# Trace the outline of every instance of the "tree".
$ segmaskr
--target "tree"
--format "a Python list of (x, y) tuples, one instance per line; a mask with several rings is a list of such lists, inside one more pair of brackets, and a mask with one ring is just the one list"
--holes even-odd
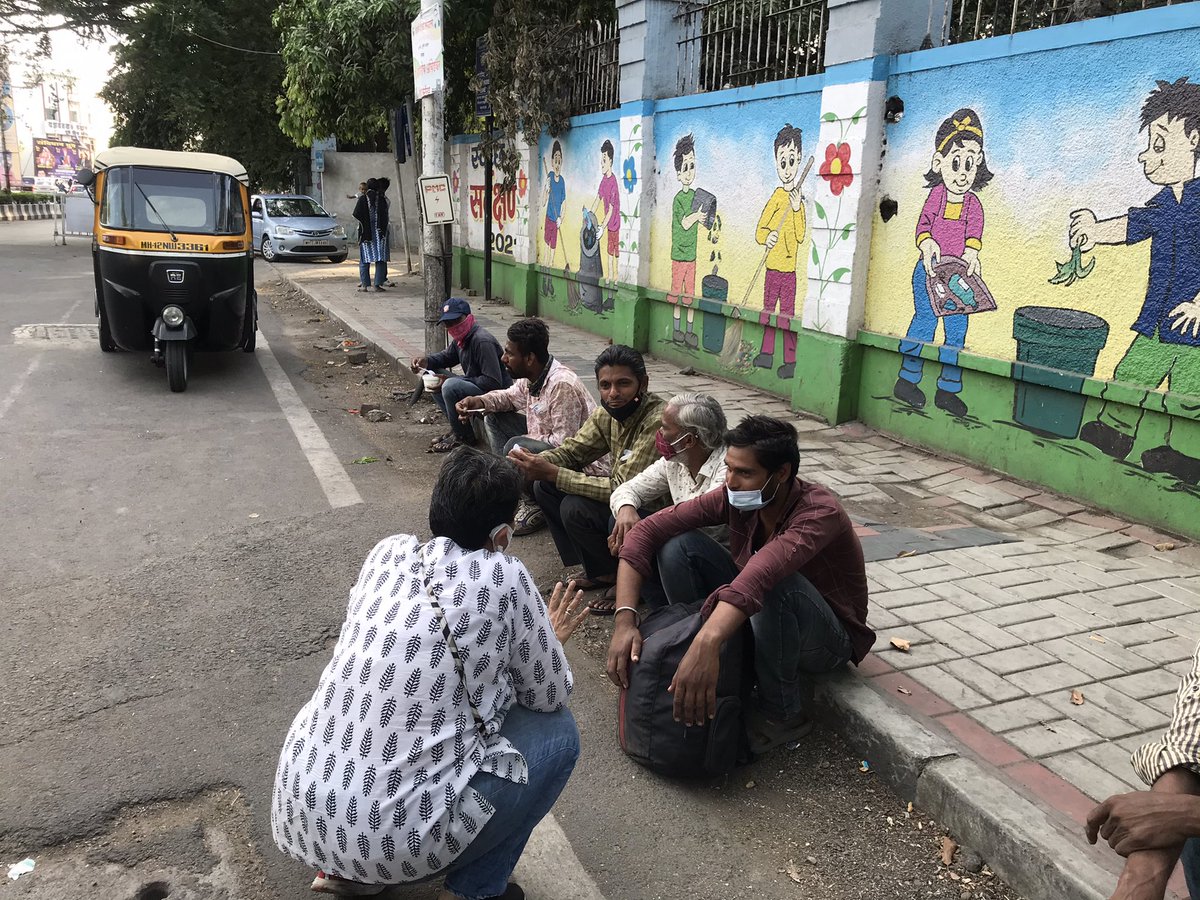
[(50, 31), (65, 30), (96, 37), (106, 30), (122, 30), (133, 22), (135, 9), (142, 5), (142, 0), (0, 0), (0, 36), (43, 34)]
[(253, 184), (274, 187), (291, 186), (298, 149), (280, 131), (276, 100), (282, 80), (282, 61), (275, 49), (278, 39), (271, 22), (272, 2), (259, 0), (157, 0), (141, 7), (127, 34), (116, 47), (114, 73), (101, 94), (114, 110), (115, 125), (113, 143), (165, 149), (213, 152), (235, 157), (246, 166)]
[(283, 0), (273, 18), (280, 35), (284, 68), (283, 95), (277, 102), (282, 131), (302, 146), (330, 135), (352, 141), (368, 141), (387, 127), (387, 116), (413, 89), (410, 25), (420, 5), (410, 0)]

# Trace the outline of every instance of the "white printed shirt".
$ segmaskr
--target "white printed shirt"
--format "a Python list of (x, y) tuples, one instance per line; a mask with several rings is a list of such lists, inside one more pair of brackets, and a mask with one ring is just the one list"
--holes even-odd
[[(572, 689), (572, 674), (541, 597), (524, 565), (514, 557), (482, 550), (467, 552), (445, 537), (421, 545), (414, 536), (398, 535), (383, 539), (370, 554), (353, 589), (338, 643), (311, 699), (294, 718), (280, 756), (272, 799), (272, 830), (279, 849), (306, 864), (354, 880), (385, 884), (415, 881), (445, 869), (468, 846), (495, 811), (468, 783), (478, 770), (524, 785), (529, 777), (525, 759), (499, 732), (513, 702), (544, 713), (562, 709)], [(441, 618), (428, 599), (425, 583), (442, 608), (462, 659), (466, 683), (460, 678), (444, 635)], [(485, 723), (482, 735), (473, 720), (471, 701)]]
[[(671, 504), (677, 504), (724, 486), (727, 468), (725, 461), (725, 446), (713, 450), (694, 479), (680, 455), (668, 461), (661, 457), (636, 476), (615, 488), (610, 497), (610, 509), (615, 517), (623, 506), (631, 505), (636, 509), (653, 508), (656, 501), (669, 496)], [(727, 526), (721, 525), (701, 529), (722, 544), (727, 543)]]

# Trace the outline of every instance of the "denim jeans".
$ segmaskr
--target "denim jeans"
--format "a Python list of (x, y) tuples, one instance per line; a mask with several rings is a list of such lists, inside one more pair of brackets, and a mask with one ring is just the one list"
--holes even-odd
[(565, 708), (555, 713), (539, 713), (514, 705), (508, 712), (500, 732), (525, 758), (528, 768), (528, 783), (523, 785), (482, 772), (476, 773), (469, 785), (484, 796), (497, 811), (472, 842), (446, 871), (445, 889), (468, 900), (482, 900), (502, 894), (535, 826), (550, 810), (571, 775), (580, 751), (579, 733), (570, 710)]
[(538, 480), (533, 487), (535, 500), (544, 513), (561, 560), (564, 566), (572, 566), (582, 563), (585, 575), (593, 579), (615, 575), (618, 561), (610, 554), (607, 541), (611, 531), (608, 527), (610, 513), (607, 503), (564, 492), (551, 483)]
[[(845, 664), (851, 656), (851, 642), (843, 625), (814, 586), (799, 573), (787, 575), (762, 597), (762, 609), (750, 618), (754, 639), (754, 656), (760, 706), (767, 717), (776, 721), (788, 721), (806, 712), (811, 683), (807, 675), (827, 673)], [(657, 553), (659, 576), (669, 603), (703, 601), (717, 588), (731, 583), (739, 573), (730, 552), (706, 534), (694, 531), (669, 540)]]
[(467, 379), (460, 377), (450, 377), (442, 384), (441, 390), (432, 392), (433, 399), (446, 417), (449, 424), (456, 437), (464, 443), (473, 444), (476, 439), (473, 425), (461, 422), (454, 408), (458, 401), (466, 397), (482, 395), (484, 391)]
[[(915, 385), (922, 381), (924, 361), (919, 355), (921, 344), (934, 341), (939, 320), (933, 311), (928, 291), (926, 270), (923, 260), (917, 263), (913, 276), (914, 314), (904, 340), (899, 343), (899, 352), (904, 355), (899, 377)], [(944, 332), (944, 343), (938, 352), (942, 368), (937, 384), (939, 390), (957, 394), (962, 390), (962, 371), (958, 364), (958, 350), (964, 347), (970, 318), (965, 315), (949, 315), (941, 318)]]
[(1189, 896), (1195, 898), (1200, 898), (1200, 838), (1193, 837), (1186, 841), (1182, 850), (1181, 859)]
[[(527, 426), (526, 416), (522, 413), (514, 411), (495, 413), (488, 413), (483, 418), (483, 423), (489, 446), (494, 454), (506, 456), (512, 442), (518, 438), (525, 437)], [(532, 452), (537, 452), (541, 449), (548, 449), (550, 445), (544, 445)]]
[(375, 262), (375, 274), (374, 281), (371, 280), (371, 263), (359, 259), (359, 271), (360, 285), (365, 287), (372, 284), (377, 287), (382, 284), (385, 279), (386, 271), (386, 262)]

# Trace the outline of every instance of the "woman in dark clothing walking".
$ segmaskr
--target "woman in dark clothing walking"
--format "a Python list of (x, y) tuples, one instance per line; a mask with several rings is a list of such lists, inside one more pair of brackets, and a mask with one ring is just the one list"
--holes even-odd
[[(386, 200), (382, 198), (377, 179), (368, 179), (367, 192), (359, 198), (353, 214), (360, 226), (359, 291), (382, 291), (385, 274), (385, 263), (387, 251), (388, 211)], [(371, 263), (375, 263), (375, 276), (372, 284), (370, 268)]]

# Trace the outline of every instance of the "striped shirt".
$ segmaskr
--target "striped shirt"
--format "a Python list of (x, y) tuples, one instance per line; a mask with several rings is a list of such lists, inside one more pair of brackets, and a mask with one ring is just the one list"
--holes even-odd
[(1176, 697), (1171, 724), (1162, 738), (1142, 747), (1132, 755), (1132, 764), (1137, 774), (1146, 784), (1151, 785), (1166, 772), (1176, 767), (1185, 767), (1200, 775), (1200, 645), (1198, 645), (1190, 672), (1181, 683)]

